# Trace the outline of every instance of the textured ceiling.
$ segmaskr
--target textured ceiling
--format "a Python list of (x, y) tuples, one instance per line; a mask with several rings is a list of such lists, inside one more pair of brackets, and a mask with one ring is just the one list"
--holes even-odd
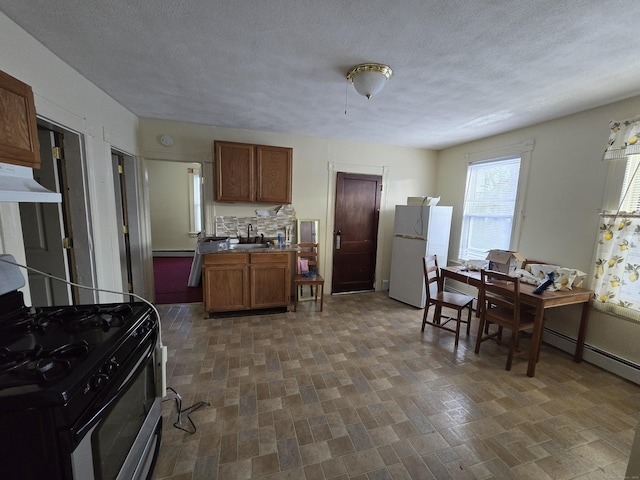
[[(639, 42), (640, 2), (631, 0), (235, 0), (0, 0), (0, 10), (70, 65), (138, 116), (239, 128), (438, 149), (555, 118), (640, 94), (640, 65)], [(345, 78), (351, 66), (366, 62), (387, 63), (395, 73), (382, 92), (370, 100), (358, 95)]]

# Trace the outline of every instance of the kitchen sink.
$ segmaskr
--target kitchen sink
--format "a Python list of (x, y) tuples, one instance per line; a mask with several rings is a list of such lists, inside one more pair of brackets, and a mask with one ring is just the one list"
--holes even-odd
[(264, 243), (257, 243), (255, 244), (231, 244), (230, 247), (231, 250), (244, 250), (263, 249), (268, 247), (268, 244)]

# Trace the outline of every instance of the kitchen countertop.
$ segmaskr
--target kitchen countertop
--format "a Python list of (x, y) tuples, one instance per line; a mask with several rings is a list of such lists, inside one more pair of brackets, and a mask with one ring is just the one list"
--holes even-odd
[(278, 247), (279, 246), (272, 247), (249, 249), (231, 249), (217, 252), (213, 253), (207, 253), (207, 255), (219, 254), (242, 253), (280, 253), (285, 252), (285, 253), (298, 251), (299, 249), (298, 245), (292, 244), (293, 245)]

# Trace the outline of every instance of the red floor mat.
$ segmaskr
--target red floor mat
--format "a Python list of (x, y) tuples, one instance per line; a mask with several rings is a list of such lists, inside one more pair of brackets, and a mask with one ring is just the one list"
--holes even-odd
[(192, 257), (153, 257), (155, 292), (155, 303), (160, 304), (189, 303), (202, 302), (202, 287), (188, 287), (187, 285), (192, 261)]

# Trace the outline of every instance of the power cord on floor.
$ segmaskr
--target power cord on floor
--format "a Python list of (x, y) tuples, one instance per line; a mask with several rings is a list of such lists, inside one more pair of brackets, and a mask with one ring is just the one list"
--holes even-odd
[[(167, 391), (171, 392), (166, 395), (163, 401), (175, 399), (178, 416), (177, 421), (173, 425), (174, 427), (182, 430), (190, 434), (194, 434), (197, 430), (195, 425), (190, 416), (190, 413), (204, 406), (210, 406), (210, 403), (201, 401), (183, 409), (182, 406), (182, 396), (172, 388), (168, 386)], [(186, 414), (186, 417), (189, 422), (192, 431), (186, 428), (185, 427), (182, 422), (182, 414)]]

